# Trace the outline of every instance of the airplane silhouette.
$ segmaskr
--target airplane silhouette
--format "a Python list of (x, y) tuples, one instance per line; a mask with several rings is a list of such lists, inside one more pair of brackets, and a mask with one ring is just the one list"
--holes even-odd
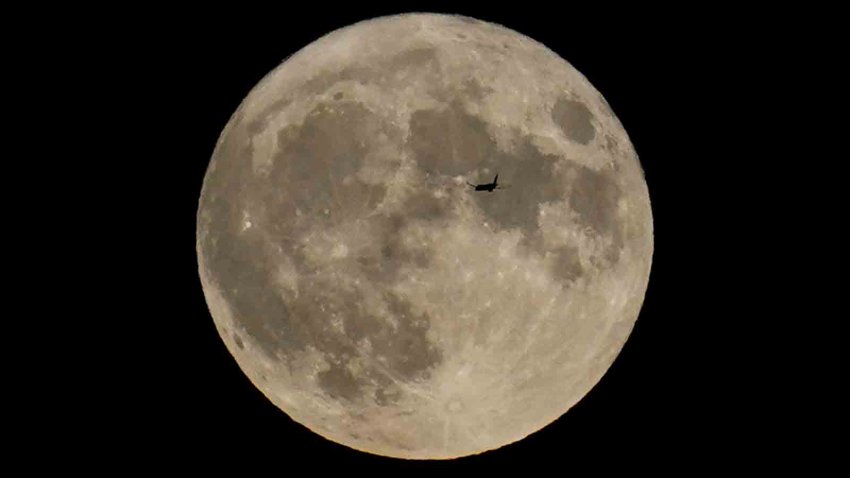
[(497, 173), (492, 183), (483, 184), (475, 185), (468, 182), (466, 183), (470, 186), (476, 191), (486, 191), (491, 192), (495, 189), (505, 189), (504, 185), (497, 185), (498, 177)]

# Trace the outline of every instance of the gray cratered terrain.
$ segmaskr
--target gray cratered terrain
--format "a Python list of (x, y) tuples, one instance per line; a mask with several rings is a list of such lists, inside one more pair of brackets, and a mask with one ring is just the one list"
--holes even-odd
[[(413, 14), (369, 20), (328, 34), (285, 61), (250, 92), (222, 132), (204, 181), (197, 219), (197, 248), (202, 285), (219, 333), (246, 375), (274, 404), (302, 425), (335, 442), (382, 456), (425, 459), (458, 457), (497, 448), (533, 433), (561, 416), (596, 384), (620, 351), (635, 323), (647, 286), (652, 254), (652, 216), (642, 169), (628, 137), (601, 95), (569, 64), (539, 43), (501, 26), (455, 16)], [(474, 193), (465, 183), (489, 183), (496, 174), (510, 189)]]

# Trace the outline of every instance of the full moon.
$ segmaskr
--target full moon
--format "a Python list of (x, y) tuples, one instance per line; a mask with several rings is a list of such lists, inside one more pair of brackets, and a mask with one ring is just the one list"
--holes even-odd
[[(635, 324), (647, 287), (653, 252), (652, 214), (644, 173), (626, 132), (600, 93), (573, 67), (542, 44), (504, 27), (460, 16), (409, 13), (366, 21), (329, 33), (284, 61), (249, 93), (222, 131), (205, 176), (199, 202), (196, 238), (201, 283), (216, 328), (241, 369), (266, 397), (294, 420), (329, 440), (369, 453), (409, 459), (449, 459), (495, 449), (523, 438), (561, 417), (597, 383), (618, 355)], [(497, 188), (477, 192), (471, 185), (492, 184), (498, 173)]]

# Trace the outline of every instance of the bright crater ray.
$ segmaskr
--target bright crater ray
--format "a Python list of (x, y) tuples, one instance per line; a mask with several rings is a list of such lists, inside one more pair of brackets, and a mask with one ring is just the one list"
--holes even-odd
[[(251, 381), (285, 413), (325, 438), (371, 453), (404, 458), (452, 458), (497, 448), (531, 434), (561, 416), (596, 384), (618, 354), (634, 325), (646, 290), (652, 255), (652, 216), (641, 165), (624, 130), (599, 93), (568, 63), (540, 44), (506, 28), (461, 17), (417, 14), (381, 18), (338, 30), (309, 45), (275, 69), (247, 96), (223, 131), (206, 174), (198, 212), (197, 242), (200, 276), (212, 316), (225, 343)], [(511, 188), (489, 192), (472, 192), (464, 182), (488, 183), (496, 173)]]

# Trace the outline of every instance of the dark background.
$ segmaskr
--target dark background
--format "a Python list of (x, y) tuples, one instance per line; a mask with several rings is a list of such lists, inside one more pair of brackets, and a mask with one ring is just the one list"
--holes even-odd
[[(90, 432), (71, 439), (88, 453), (76, 457), (83, 462), (100, 455), (141, 466), (182, 465), (190, 469), (242, 464), (281, 473), (306, 467), (321, 475), (328, 471), (449, 472), (568, 472), (589, 467), (601, 473), (611, 470), (714, 468), (761, 464), (761, 457), (776, 454), (769, 437), (784, 424), (770, 420), (771, 405), (753, 397), (765, 368), (765, 360), (743, 360), (745, 321), (761, 320), (752, 299), (750, 263), (741, 268), (741, 257), (761, 247), (753, 233), (761, 221), (757, 206), (741, 199), (753, 189), (745, 174), (747, 158), (761, 137), (753, 131), (743, 136), (744, 124), (764, 114), (756, 94), (768, 86), (750, 73), (775, 66), (770, 54), (773, 36), (755, 27), (770, 20), (733, 9), (598, 11), (569, 10), (543, 4), (533, 7), (330, 7), (259, 11), (247, 7), (195, 13), (144, 10), (116, 13), (112, 20), (80, 34), (85, 51), (101, 54), (97, 72), (78, 81), (106, 95), (105, 112), (90, 131), (121, 153), (96, 164), (110, 167), (111, 178), (95, 199), (100, 211), (122, 210), (105, 216), (115, 227), (97, 239), (114, 267), (98, 279), (114, 305), (95, 337), (114, 359), (93, 358), (88, 370), (99, 391), (86, 393), (79, 426)], [(653, 265), (646, 298), (635, 329), (613, 366), (585, 398), (557, 421), (517, 443), (481, 455), (449, 461), (423, 462), (397, 460), (357, 452), (319, 437), (277, 410), (243, 375), (217, 335), (200, 286), (195, 253), (195, 215), (203, 177), (220, 131), (251, 88), (285, 58), (328, 32), (368, 18), (409, 11), (459, 13), (503, 25), (543, 43), (577, 68), (604, 96), (626, 129), (644, 167), (652, 203), (655, 235)]]

